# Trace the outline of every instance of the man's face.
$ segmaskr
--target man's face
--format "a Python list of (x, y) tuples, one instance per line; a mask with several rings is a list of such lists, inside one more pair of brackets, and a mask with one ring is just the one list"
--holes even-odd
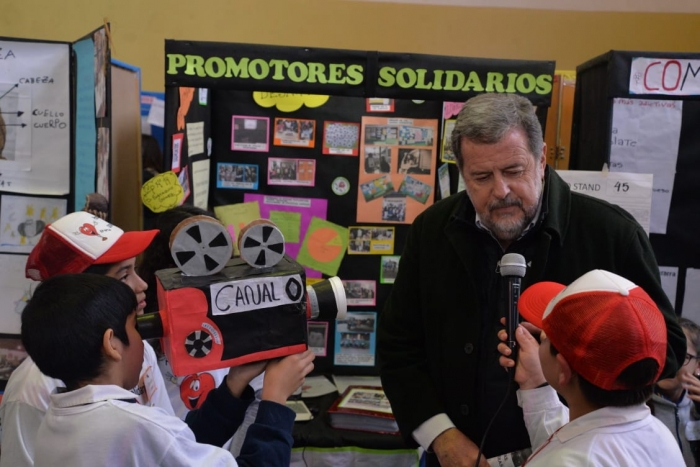
[(510, 242), (518, 238), (524, 229), (534, 217), (542, 193), (544, 173), (546, 161), (545, 156), (546, 144), (538, 159), (529, 150), (525, 133), (520, 127), (509, 131), (497, 144), (478, 144), (463, 138), (461, 142), (463, 161), (461, 170), (470, 199), (483, 224), (502, 242)]
[(137, 301), (137, 306), (136, 310), (137, 314), (141, 315), (146, 305), (145, 296), (145, 292), (149, 286), (142, 280), (135, 270), (135, 257), (114, 264), (107, 272), (105, 275), (119, 280), (125, 283), (133, 290), (136, 295)]

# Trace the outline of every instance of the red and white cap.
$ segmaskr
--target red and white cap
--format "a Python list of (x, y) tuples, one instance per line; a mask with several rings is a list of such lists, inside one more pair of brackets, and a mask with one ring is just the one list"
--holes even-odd
[(590, 383), (605, 390), (633, 389), (617, 381), (620, 374), (631, 364), (649, 357), (657, 362), (659, 368), (654, 380), (658, 379), (665, 364), (667, 348), (667, 331), (664, 317), (655, 303), (643, 289), (623, 277), (604, 270), (594, 270), (585, 274), (568, 286), (552, 282), (541, 282), (533, 285), (523, 292), (518, 303), (519, 312), (528, 321), (544, 330), (552, 345), (563, 355), (574, 370)]
[(39, 241), (29, 255), (26, 266), (26, 277), (39, 281), (61, 274), (72, 273), (81, 273), (94, 264), (111, 264), (135, 257), (145, 250), (157, 234), (159, 230), (125, 232), (121, 229), (87, 212), (79, 211), (64, 216), (46, 227)]

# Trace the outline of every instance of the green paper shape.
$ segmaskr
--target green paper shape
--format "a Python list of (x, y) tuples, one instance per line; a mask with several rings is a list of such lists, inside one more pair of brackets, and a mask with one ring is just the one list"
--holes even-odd
[(300, 250), (296, 259), (302, 265), (321, 272), (330, 276), (335, 276), (346, 253), (348, 246), (348, 229), (341, 226), (316, 217), (312, 217)]
[(279, 228), (283, 235), (286, 243), (300, 243), (301, 213), (275, 210), (271, 210), (269, 213), (269, 220), (271, 221)]

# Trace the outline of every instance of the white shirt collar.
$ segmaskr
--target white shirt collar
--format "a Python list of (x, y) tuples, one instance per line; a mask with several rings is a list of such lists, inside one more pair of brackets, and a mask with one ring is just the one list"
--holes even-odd
[(50, 395), (53, 406), (60, 408), (66, 408), (117, 399), (128, 401), (136, 401), (135, 396), (132, 392), (115, 385), (88, 385), (81, 388), (71, 391), (60, 393), (56, 392)]
[(555, 435), (562, 443), (566, 442), (578, 436), (594, 429), (639, 421), (650, 415), (650, 408), (645, 404), (638, 404), (638, 405), (623, 407), (605, 407), (591, 412), (571, 421), (562, 427)]

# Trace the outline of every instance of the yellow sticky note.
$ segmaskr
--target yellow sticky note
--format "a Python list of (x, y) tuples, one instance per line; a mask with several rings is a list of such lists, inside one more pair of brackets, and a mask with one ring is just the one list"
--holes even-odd
[(183, 189), (179, 182), (177, 175), (171, 171), (167, 171), (152, 178), (143, 185), (141, 191), (141, 198), (144, 205), (154, 212), (159, 213), (179, 205), (184, 193)]
[(214, 211), (217, 218), (226, 226), (234, 241), (234, 254), (239, 255), (240, 253), (237, 247), (237, 239), (242, 228), (252, 221), (261, 218), (259, 203), (255, 202), (241, 203), (214, 207)]
[(269, 108), (275, 106), (279, 111), (286, 112), (292, 112), (297, 110), (304, 106), (311, 108), (319, 107), (327, 102), (330, 96), (326, 95), (318, 95), (304, 94), (282, 93), (258, 92), (254, 92), (253, 97), (255, 102), (262, 107)]
[(289, 212), (285, 211), (271, 210), (269, 213), (269, 220), (271, 221), (279, 228), (283, 235), (286, 243), (299, 243), (300, 239), (301, 217), (301, 213), (297, 212)]

